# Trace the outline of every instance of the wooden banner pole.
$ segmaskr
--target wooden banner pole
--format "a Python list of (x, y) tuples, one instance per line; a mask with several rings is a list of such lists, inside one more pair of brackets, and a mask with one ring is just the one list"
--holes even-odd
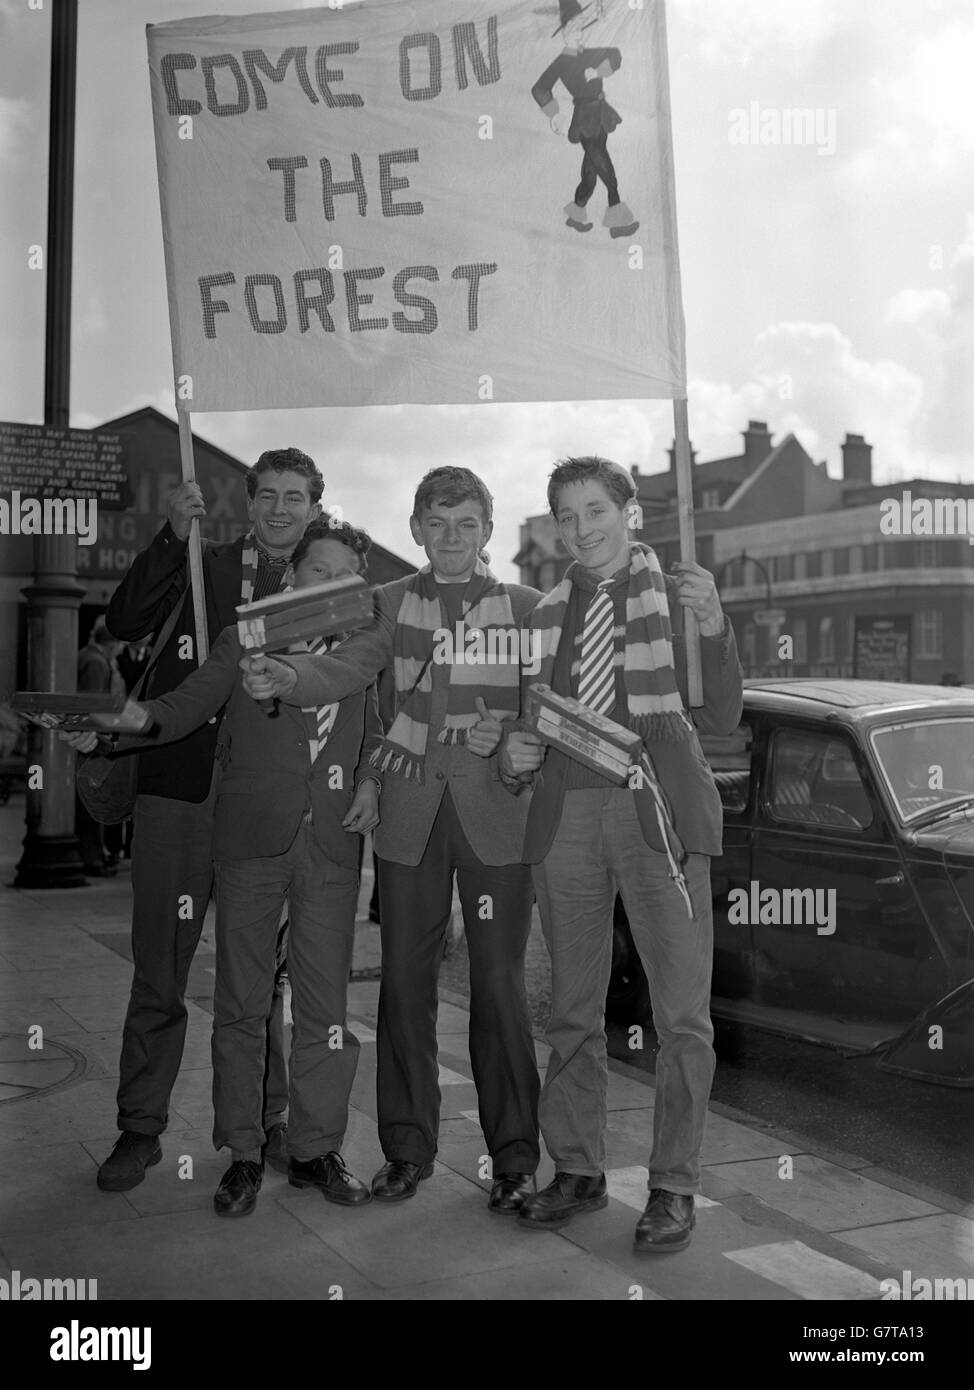
[[(188, 553), (195, 625), (197, 658), (200, 666), (208, 657), (208, 646), (201, 541), (198, 518), (193, 517), (188, 543)], [(195, 470), (190, 412), (177, 404), (177, 410), (181, 469), (183, 482), (195, 482)]]
[[(696, 562), (693, 500), (693, 484), (688, 422), (688, 404), (686, 398), (673, 400), (676, 472), (681, 561)], [(699, 634), (696, 617), (689, 609), (684, 609), (689, 705), (694, 708), (704, 705)]]

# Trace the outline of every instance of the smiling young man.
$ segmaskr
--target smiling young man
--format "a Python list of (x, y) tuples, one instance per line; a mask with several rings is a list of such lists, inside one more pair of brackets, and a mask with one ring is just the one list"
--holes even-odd
[[(107, 1191), (129, 1190), (144, 1179), (146, 1168), (161, 1160), (159, 1136), (167, 1125), (169, 1098), (179, 1070), (187, 1025), (184, 993), (213, 883), (212, 829), (215, 792), (214, 758), (220, 722), (218, 718), (188, 734), (176, 747), (140, 752), (132, 853), (134, 978), (123, 1034), (118, 1093), (119, 1141), (98, 1171), (98, 1186)], [(246, 477), (250, 531), (229, 545), (203, 545), (207, 627), (211, 641), (236, 618), (235, 605), (270, 595), (282, 586), (290, 555), (308, 523), (318, 513), (324, 482), (314, 462), (300, 450), (288, 448), (264, 452)], [(150, 673), (146, 698), (171, 692), (197, 664), (194, 615), (188, 579), (187, 543), (193, 518), (206, 516), (202, 493), (197, 483), (183, 483), (170, 495), (167, 523), (135, 561), (113, 596), (105, 616), (109, 632), (129, 643), (158, 632), (176, 605), (182, 605), (178, 621)], [(268, 1162), (285, 1169), (287, 1073), (284, 1057), (283, 996), (277, 989), (270, 1018), (264, 1118)]]
[[(288, 909), (288, 965), (294, 1020), (287, 1147), (289, 1182), (297, 1187), (315, 1187), (331, 1202), (356, 1206), (369, 1200), (369, 1189), (349, 1174), (340, 1155), (360, 1045), (346, 1025), (346, 1000), (359, 882), (359, 837), (378, 823), (378, 782), (367, 762), (381, 735), (375, 688), (315, 710), (285, 706), (273, 719), (243, 694), (239, 666), (243, 653), (235, 627), (228, 627), (219, 637), (208, 660), (171, 693), (139, 705), (158, 742), (178, 741), (226, 706), (228, 757), (216, 804), (213, 844), (217, 891), (213, 1048), (214, 1146), (231, 1150), (232, 1160), (213, 1198), (217, 1215), (240, 1216), (254, 1211), (263, 1176), (262, 1085), (268, 1016), (275, 982), (275, 950), (282, 907)], [(363, 572), (370, 539), (364, 531), (319, 519), (310, 523), (296, 546), (285, 580), (297, 589)]]
[[(527, 732), (511, 733), (500, 752), (502, 770), (534, 781), (523, 856), (534, 866), (535, 889), (552, 964), (551, 1054), (541, 1099), (541, 1128), (557, 1171), (551, 1185), (525, 1201), (517, 1219), (525, 1229), (556, 1229), (581, 1212), (606, 1207), (605, 1149), (607, 1071), (604, 1005), (611, 964), (613, 906), (617, 889), (622, 895), (634, 939), (649, 980), (659, 1048), (648, 1204), (636, 1230), (635, 1249), (646, 1253), (679, 1250), (689, 1243), (705, 1118), (714, 1065), (709, 1005), (712, 947), (709, 857), (721, 851), (721, 803), (694, 730), (729, 734), (740, 719), (742, 683), (732, 628), (724, 616), (711, 574), (696, 564), (678, 564), (675, 577), (664, 576), (652, 549), (630, 541), (636, 488), (626, 470), (598, 456), (564, 460), (551, 474), (547, 499), (573, 563), (559, 586), (536, 607), (529, 622), (541, 668), (525, 684), (544, 683), (642, 736), (647, 762), (622, 788)], [(700, 624), (704, 706), (688, 709), (683, 609), (692, 609)]]
[(519, 711), (519, 658), (493, 664), (437, 659), (438, 635), (455, 633), (458, 624), (471, 631), (518, 631), (540, 596), (536, 590), (497, 582), (479, 555), (492, 530), (492, 498), (480, 478), (465, 468), (444, 467), (427, 473), (416, 493), (409, 529), (429, 562), (418, 574), (376, 589), (376, 619), (326, 656), (246, 659), (245, 687), (254, 698), (276, 697), (300, 705), (340, 699), (364, 687), (387, 665), (395, 675), (395, 715), (375, 760), (383, 779), (382, 818), (374, 840), (380, 864), (382, 975), (377, 1026), (378, 1133), (387, 1161), (373, 1181), (372, 1194), (380, 1202), (408, 1199), (434, 1170), (440, 1107), (436, 1042), (437, 980), (456, 876), (470, 957), (470, 1057), (493, 1177), (489, 1211), (514, 1216), (533, 1184), (539, 1157), (537, 1122), (538, 1077), (525, 994), (523, 967), (533, 899), (530, 870), (520, 860), (527, 806), (509, 795), (498, 773), (496, 753), (504, 720)]

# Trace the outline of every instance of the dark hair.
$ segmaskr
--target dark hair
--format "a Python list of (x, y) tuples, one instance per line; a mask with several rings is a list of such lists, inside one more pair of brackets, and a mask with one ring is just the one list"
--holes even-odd
[(372, 544), (371, 538), (366, 530), (355, 527), (344, 521), (335, 522), (326, 516), (309, 522), (291, 557), (291, 566), (296, 568), (306, 556), (312, 544), (319, 540), (336, 540), (355, 552), (360, 558), (359, 572), (365, 574), (367, 567), (367, 556)]
[(311, 503), (318, 503), (324, 490), (324, 480), (317, 466), (309, 456), (297, 448), (290, 447), (264, 451), (248, 472), (246, 478), (247, 497), (252, 501), (256, 494), (259, 478), (264, 472), (272, 471), (279, 473), (291, 471), (307, 478)]
[(441, 466), (427, 473), (417, 488), (414, 500), (413, 516), (420, 519), (423, 506), (429, 507), (436, 503), (453, 508), (466, 500), (473, 500), (480, 504), (486, 525), (492, 521), (492, 496), (484, 483), (477, 475), (467, 468), (450, 466)]
[(553, 515), (557, 514), (559, 490), (564, 486), (594, 480), (602, 484), (612, 499), (622, 509), (637, 496), (637, 487), (631, 476), (621, 465), (597, 456), (586, 456), (578, 458), (570, 457), (558, 461), (550, 476), (547, 488), (547, 498), (550, 510)]

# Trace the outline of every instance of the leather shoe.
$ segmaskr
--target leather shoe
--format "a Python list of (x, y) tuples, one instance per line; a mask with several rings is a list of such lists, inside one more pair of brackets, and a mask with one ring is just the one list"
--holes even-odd
[(270, 1126), (266, 1133), (266, 1139), (262, 1149), (262, 1161), (278, 1172), (288, 1175), (289, 1169), (289, 1163), (287, 1151), (287, 1123), (279, 1122)]
[(249, 1160), (235, 1160), (224, 1174), (213, 1199), (214, 1209), (220, 1216), (242, 1216), (250, 1213), (256, 1208), (257, 1194), (262, 1184), (263, 1164)]
[(534, 1175), (517, 1172), (506, 1172), (495, 1175), (488, 1203), (488, 1210), (496, 1214), (505, 1215), (516, 1215), (526, 1197), (536, 1192), (536, 1184)]
[(553, 1181), (539, 1193), (525, 1196), (518, 1212), (518, 1222), (527, 1228), (551, 1230), (564, 1226), (578, 1213), (605, 1208), (609, 1204), (605, 1175), (591, 1176), (557, 1172)]
[(162, 1150), (157, 1136), (128, 1131), (123, 1131), (109, 1156), (99, 1168), (96, 1179), (98, 1187), (104, 1191), (127, 1191), (144, 1181), (146, 1168), (158, 1163), (162, 1157)]
[(326, 1199), (339, 1204), (350, 1206), (363, 1204), (371, 1201), (371, 1193), (368, 1187), (349, 1173), (340, 1154), (336, 1150), (305, 1162), (291, 1158), (288, 1167), (289, 1184), (298, 1188), (317, 1187)]
[(403, 1200), (415, 1195), (419, 1181), (429, 1178), (435, 1169), (433, 1163), (421, 1165), (406, 1161), (395, 1160), (386, 1163), (375, 1176), (372, 1182), (372, 1195), (376, 1200), (389, 1202)]
[(692, 1195), (677, 1194), (664, 1189), (651, 1189), (646, 1208), (636, 1227), (633, 1248), (640, 1253), (664, 1253), (682, 1250), (688, 1246), (695, 1223), (694, 1199)]

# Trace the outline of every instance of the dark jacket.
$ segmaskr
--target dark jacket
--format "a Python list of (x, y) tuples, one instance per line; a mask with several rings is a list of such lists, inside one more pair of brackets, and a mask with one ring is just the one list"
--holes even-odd
[[(197, 667), (194, 613), (188, 580), (187, 543), (178, 539), (167, 523), (135, 561), (113, 595), (106, 613), (106, 626), (115, 637), (130, 643), (159, 630), (176, 604), (182, 604), (180, 618), (150, 674), (143, 696), (147, 698), (174, 690), (187, 675)], [(204, 801), (209, 791), (221, 712), (215, 711), (216, 723), (205, 723), (181, 741), (178, 751), (149, 749), (139, 754), (138, 793), (198, 803)], [(207, 623), (210, 640), (235, 621), (240, 597), (243, 537), (220, 547), (203, 542), (203, 562)]]
[[(188, 742), (185, 736), (227, 704), (225, 736), (228, 764), (219, 785), (215, 816), (213, 853), (215, 861), (273, 857), (288, 850), (305, 814), (310, 808), (316, 836), (329, 858), (346, 867), (358, 867), (360, 836), (341, 827), (359, 781), (368, 771), (368, 758), (381, 735), (374, 687), (342, 700), (324, 749), (312, 765), (309, 754), (310, 723), (302, 709), (278, 703), (276, 715), (269, 715), (243, 691), (239, 662), (243, 654), (234, 625), (220, 634), (207, 661), (173, 692), (145, 702), (157, 727), (157, 741), (181, 740), (180, 751)], [(168, 747), (159, 753), (173, 757), (182, 755)]]
[[(722, 807), (713, 777), (695, 732), (687, 742), (675, 743), (656, 741), (646, 745), (671, 808), (676, 829), (687, 852), (714, 855), (721, 853)], [(733, 630), (727, 618), (722, 635), (700, 638), (704, 706), (690, 710), (688, 703), (683, 607), (678, 601), (675, 581), (665, 576), (672, 629), (675, 671), (679, 690), (696, 728), (705, 733), (728, 734), (739, 724), (742, 710), (742, 675)], [(569, 768), (572, 760), (557, 747), (549, 748), (531, 794), (524, 849), (525, 862), (538, 863), (548, 854), (561, 818)], [(589, 596), (574, 585), (551, 679), (556, 694), (574, 696), (570, 676), (573, 637), (582, 627)], [(644, 837), (653, 850), (663, 851), (652, 792), (645, 786), (632, 792)], [(625, 624), (626, 574), (613, 591), (617, 624)], [(624, 702), (621, 668), (617, 668), (617, 693)], [(614, 716), (623, 723), (624, 707)]]
[[(525, 798), (513, 798), (498, 775), (497, 757), (481, 758), (462, 745), (446, 745), (436, 741), (447, 711), (450, 666), (434, 663), (431, 719), (422, 784), (388, 772), (382, 779), (382, 819), (375, 833), (375, 848), (379, 857), (413, 867), (421, 861), (444, 793), (448, 786), (466, 837), (481, 862), (488, 865), (520, 863), (526, 812)], [(371, 625), (354, 633), (327, 655), (281, 657), (298, 672), (298, 684), (287, 699), (301, 705), (337, 699), (362, 688), (393, 661), (393, 635), (407, 577), (375, 589), (376, 617)], [(540, 597), (539, 591), (519, 585), (506, 585), (515, 624), (521, 627)]]

